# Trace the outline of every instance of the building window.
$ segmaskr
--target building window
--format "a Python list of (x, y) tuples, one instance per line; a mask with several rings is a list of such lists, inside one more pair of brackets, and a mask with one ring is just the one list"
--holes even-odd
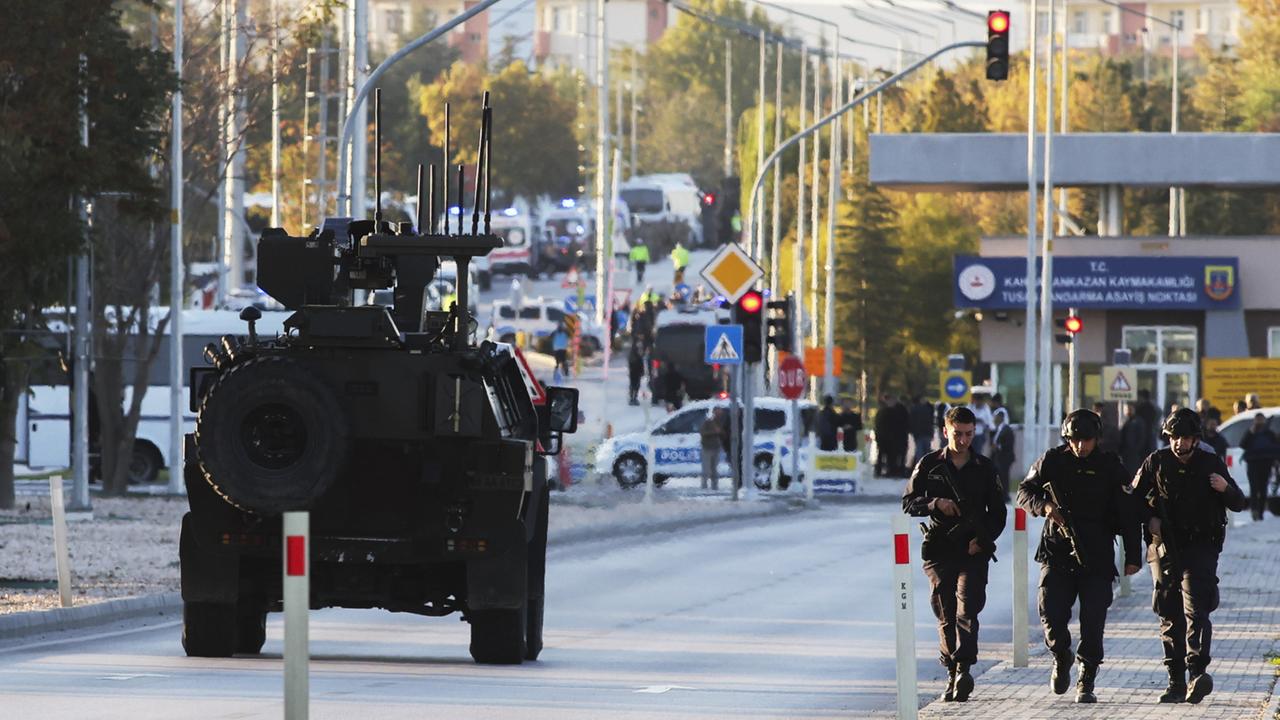
[(1122, 333), (1122, 345), (1131, 351), (1131, 363), (1136, 374), (1137, 388), (1149, 391), (1154, 402), (1166, 412), (1173, 403), (1186, 408), (1197, 398), (1198, 364), (1198, 337), (1195, 327), (1173, 326), (1125, 326)]
[(551, 9), (551, 29), (555, 32), (565, 32), (569, 30), (567, 16), (568, 12), (568, 8), (562, 7), (555, 7)]
[(405, 12), (401, 9), (390, 9), (385, 11), (384, 16), (384, 21), (386, 32), (393, 34), (402, 34), (405, 30)]
[(1268, 330), (1268, 358), (1280, 358), (1280, 327), (1270, 327)]
[(1071, 32), (1077, 34), (1084, 34), (1088, 32), (1088, 14), (1084, 11), (1077, 11), (1073, 13), (1072, 27)]
[(1197, 12), (1196, 32), (1206, 34), (1210, 32), (1212, 28), (1212, 8), (1204, 7), (1200, 7)]
[(1118, 34), (1120, 31), (1119, 14), (1119, 10), (1113, 10), (1105, 13), (1105, 26), (1107, 34)]

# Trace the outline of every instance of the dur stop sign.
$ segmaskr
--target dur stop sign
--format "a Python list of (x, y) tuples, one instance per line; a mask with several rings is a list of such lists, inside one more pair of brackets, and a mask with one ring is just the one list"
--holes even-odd
[(783, 397), (792, 400), (798, 399), (803, 395), (807, 382), (807, 376), (802, 362), (794, 356), (788, 356), (781, 361), (778, 370), (778, 388)]

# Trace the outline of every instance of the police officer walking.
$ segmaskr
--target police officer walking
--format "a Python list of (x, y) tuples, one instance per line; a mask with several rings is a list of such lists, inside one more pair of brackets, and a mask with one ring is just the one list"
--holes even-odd
[(1164, 422), (1163, 429), (1171, 444), (1147, 456), (1133, 480), (1132, 490), (1143, 502), (1142, 510), (1146, 524), (1147, 557), (1155, 584), (1153, 606), (1159, 617), (1165, 664), (1169, 675), (1168, 689), (1159, 697), (1160, 703), (1199, 702), (1213, 690), (1213, 680), (1206, 670), (1211, 661), (1212, 627), (1209, 614), (1219, 605), (1217, 563), (1225, 538), (1228, 509), (1239, 513), (1247, 507), (1247, 499), (1232, 478), (1220, 457), (1197, 446), (1202, 432), (1200, 417), (1190, 407), (1175, 410)]
[(1107, 611), (1112, 601), (1112, 584), (1116, 574), (1112, 541), (1118, 533), (1123, 539), (1125, 575), (1134, 575), (1140, 567), (1139, 521), (1131, 498), (1127, 493), (1128, 477), (1118, 454), (1096, 447), (1102, 431), (1102, 418), (1090, 410), (1079, 409), (1069, 414), (1062, 425), (1063, 445), (1048, 450), (1035, 462), (1018, 490), (1018, 504), (1033, 515), (1047, 517), (1035, 558), (1041, 565), (1038, 605), (1046, 645), (1054, 659), (1050, 681), (1054, 694), (1064, 694), (1070, 686), (1070, 670), (1073, 663), (1070, 620), (1075, 600), (1080, 599), (1080, 641), (1075, 654), (1081, 663), (1075, 699), (1076, 703), (1095, 703), (1094, 688), (1098, 667), (1103, 661), (1103, 639)]
[(985, 604), (989, 561), (994, 559), (995, 543), (1006, 523), (1005, 497), (993, 462), (970, 449), (975, 433), (976, 418), (968, 407), (955, 407), (947, 412), (944, 423), (945, 447), (926, 454), (914, 467), (903, 497), (903, 509), (909, 515), (929, 518), (921, 551), (925, 572), (931, 584), (930, 604), (937, 619), (940, 644), (940, 661), (948, 668), (949, 680), (943, 700), (967, 702), (975, 684), (969, 668), (977, 661), (978, 616)]

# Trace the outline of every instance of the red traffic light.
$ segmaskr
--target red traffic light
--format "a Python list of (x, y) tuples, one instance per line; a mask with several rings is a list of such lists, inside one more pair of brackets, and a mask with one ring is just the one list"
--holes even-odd
[(1004, 11), (991, 11), (988, 15), (988, 28), (990, 32), (997, 33), (1004, 33), (1008, 31), (1010, 20), (1008, 13)]
[(702, 199), (702, 204), (708, 207), (714, 206), (716, 199), (716, 194), (712, 192), (708, 192), (703, 194)]
[(1083, 323), (1080, 317), (1072, 315), (1065, 318), (1064, 326), (1067, 332), (1073, 335), (1077, 334), (1083, 330)]
[(738, 304), (739, 308), (744, 312), (751, 314), (755, 314), (760, 312), (763, 305), (763, 299), (761, 294), (757, 291), (752, 290), (747, 292), (739, 299)]

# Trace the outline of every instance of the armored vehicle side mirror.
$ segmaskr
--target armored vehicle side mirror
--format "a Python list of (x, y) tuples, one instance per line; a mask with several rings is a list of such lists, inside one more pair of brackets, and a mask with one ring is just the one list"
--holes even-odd
[(577, 388), (561, 387), (547, 387), (547, 391), (548, 429), (554, 432), (567, 433), (573, 433), (577, 430), (578, 418), (578, 406), (579, 392)]

